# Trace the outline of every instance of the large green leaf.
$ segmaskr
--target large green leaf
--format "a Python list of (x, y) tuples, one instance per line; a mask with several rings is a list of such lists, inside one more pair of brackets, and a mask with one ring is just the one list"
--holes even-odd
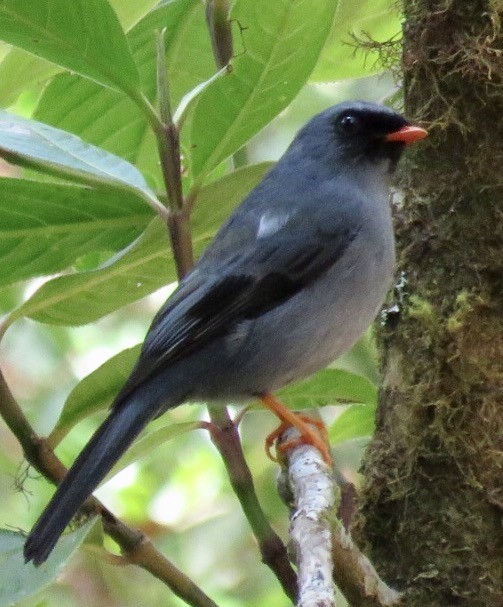
[(382, 71), (384, 68), (380, 60), (378, 48), (368, 49), (358, 48), (358, 44), (354, 37), (368, 41), (385, 42), (392, 39), (398, 42), (401, 32), (401, 22), (398, 3), (393, 0), (361, 0), (357, 3), (352, 0), (339, 0), (338, 7), (332, 30), (315, 68), (309, 80), (321, 82), (363, 77)]
[(30, 86), (41, 84), (60, 71), (61, 68), (51, 63), (24, 51), (18, 48), (12, 48), (0, 64), (0, 106), (7, 107), (14, 103), (21, 93), (25, 91), (29, 85)]
[(138, 73), (124, 34), (116, 15), (107, 0), (14, 0), (0, 0), (0, 39), (10, 43), (67, 69), (77, 72), (106, 86), (125, 91), (130, 95), (137, 96), (139, 81)]
[[(62, 67), (16, 47), (9, 50), (0, 63), (0, 107), (7, 107), (13, 103), (21, 93), (25, 91), (28, 83), (32, 86), (44, 82), (62, 70)], [(115, 11), (123, 27), (127, 29), (133, 24), (149, 9), (156, 4), (158, 0), (137, 0), (133, 3), (129, 0), (110, 0), (110, 4)], [(59, 104), (64, 100), (60, 97)]]
[(100, 147), (133, 163), (136, 161), (136, 153), (147, 130), (147, 121), (138, 106), (129, 98), (113, 90), (104, 88), (76, 74), (62, 73), (55, 77), (45, 89), (33, 117), (42, 122), (77, 135), (87, 142)]
[(191, 170), (200, 183), (217, 164), (237, 150), (285, 107), (299, 91), (311, 72), (328, 35), (337, 3), (332, 0), (277, 0), (273, 3), (269, 0), (236, 0), (232, 7), (230, 18), (238, 22), (242, 30), (243, 52), (236, 55), (232, 61), (230, 70), (212, 83), (199, 97), (191, 122)]
[(377, 388), (367, 377), (341, 369), (329, 368), (319, 372), (308, 378), (290, 385), (277, 393), (283, 402), (296, 409), (312, 408), (329, 404), (348, 403), (363, 403), (375, 406), (377, 395)]
[[(158, 220), (154, 220), (143, 234), (132, 245), (97, 269), (59, 277), (47, 282), (26, 302), (11, 314), (8, 323), (25, 316), (44, 323), (73, 326), (91, 322), (154, 291), (164, 285), (175, 280), (176, 276), (172, 255), (165, 226)], [(244, 196), (260, 179), (268, 165), (264, 164), (244, 168), (202, 189), (197, 213), (194, 218), (193, 240), (197, 254), (214, 235), (221, 222)]]
[(152, 191), (148, 186), (143, 176), (134, 166), (122, 159), (101, 149), (86, 143), (76, 136), (33, 120), (28, 120), (0, 110), (0, 154), (12, 162), (81, 182), (104, 186), (109, 185), (125, 189), (132, 189), (152, 205), (160, 205)]
[[(161, 184), (161, 178), (157, 149), (145, 117), (133, 101), (114, 91), (105, 89), (77, 75), (61, 74), (55, 78), (44, 91), (35, 114), (37, 119), (80, 136), (87, 141), (104, 148), (132, 162), (155, 182)], [(143, 92), (151, 102), (155, 104), (156, 92), (156, 63), (155, 30), (166, 27), (165, 46), (170, 78), (170, 91), (174, 107), (185, 93), (210, 76), (214, 68), (209, 38), (205, 29), (204, 8), (199, 0), (174, 0), (160, 6), (144, 17), (127, 35), (131, 50), (139, 70)]]
[(118, 251), (136, 238), (152, 218), (153, 214), (149, 207), (132, 192), (112, 189), (94, 189), (67, 184), (36, 182), (27, 180), (2, 178), (0, 182), (2, 201), (0, 208), (0, 284), (7, 284), (39, 275), (54, 273), (70, 265), (78, 258), (89, 253)]
[(46, 283), (36, 291), (30, 299), (12, 313), (8, 320), (9, 324), (19, 318), (26, 316), (40, 322), (58, 325), (78, 326), (95, 320), (123, 306), (149, 294), (176, 278), (165, 227), (160, 220), (154, 220), (143, 234), (131, 245), (98, 269), (58, 277)]
[(56, 546), (43, 567), (37, 568), (30, 564), (24, 564), (23, 546), (27, 536), (17, 532), (5, 529), (0, 529), (0, 607), (8, 607), (35, 594), (54, 581), (71, 556), (80, 546), (91, 529), (94, 523), (94, 518), (74, 532), (63, 536)]

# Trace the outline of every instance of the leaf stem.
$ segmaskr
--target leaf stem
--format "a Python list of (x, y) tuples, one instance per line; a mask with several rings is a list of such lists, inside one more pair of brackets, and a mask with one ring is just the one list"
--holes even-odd
[(233, 43), (230, 22), (228, 19), (229, 5), (229, 0), (206, 0), (206, 5), (205, 14), (212, 45), (213, 52), (217, 66), (221, 68), (229, 62), (233, 54)]
[(157, 63), (157, 92), (160, 116), (152, 124), (156, 138), (160, 157), (161, 169), (163, 174), (170, 212), (167, 223), (178, 275), (180, 279), (191, 270), (194, 262), (192, 242), (189, 221), (189, 216), (185, 209), (181, 176), (181, 162), (178, 126), (173, 122), (169, 91), (169, 78), (165, 55), (165, 30), (156, 32)]
[(169, 84), (167, 64), (165, 54), (165, 41), (166, 27), (161, 30), (156, 30), (157, 73), (157, 89), (159, 109), (161, 119), (164, 124), (173, 124), (173, 118), (171, 106)]
[(189, 214), (185, 208), (181, 175), (181, 167), (179, 137), (178, 126), (173, 122), (169, 92), (169, 78), (165, 56), (164, 31), (156, 31), (157, 67), (157, 95), (159, 102), (159, 114), (155, 109), (146, 96), (140, 93), (134, 96), (134, 100), (145, 115), (155, 136), (156, 140), (167, 198), (168, 214), (163, 215), (169, 234), (177, 271), (179, 279), (189, 272), (194, 262), (192, 243), (189, 222)]
[[(222, 68), (229, 64), (233, 56), (233, 43), (231, 25), (229, 18), (230, 3), (229, 0), (206, 0), (206, 10), (205, 12), (207, 24), (210, 35), (214, 57), (217, 67)], [(234, 169), (239, 168), (248, 164), (248, 154), (245, 146), (235, 152), (232, 157)]]

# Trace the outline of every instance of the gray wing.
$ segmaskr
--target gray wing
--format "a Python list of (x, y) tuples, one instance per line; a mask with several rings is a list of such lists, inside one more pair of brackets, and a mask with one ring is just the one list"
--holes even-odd
[(202, 348), (213, 340), (229, 334), (238, 323), (244, 320), (253, 319), (279, 306), (314, 281), (335, 264), (358, 233), (361, 226), (340, 221), (333, 225), (318, 222), (310, 223), (307, 229), (304, 221), (295, 221), (269, 237), (247, 243), (237, 255), (235, 247), (231, 247), (232, 253), (228, 263), (222, 263), (210, 273), (204, 263), (195, 267), (156, 315), (146, 337), (140, 357), (125, 386), (117, 398), (116, 403), (163, 368)]

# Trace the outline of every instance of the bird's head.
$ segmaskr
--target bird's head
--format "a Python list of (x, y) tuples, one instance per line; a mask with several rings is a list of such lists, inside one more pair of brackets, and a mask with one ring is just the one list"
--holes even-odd
[(397, 112), (384, 106), (360, 101), (343, 102), (332, 107), (314, 117), (299, 133), (299, 142), (306, 152), (306, 147), (310, 147), (314, 156), (322, 156), (332, 164), (333, 162), (346, 167), (358, 165), (359, 166), (378, 165), (384, 167), (387, 172), (393, 171), (406, 145), (427, 137), (427, 131), (420, 127), (413, 125)]

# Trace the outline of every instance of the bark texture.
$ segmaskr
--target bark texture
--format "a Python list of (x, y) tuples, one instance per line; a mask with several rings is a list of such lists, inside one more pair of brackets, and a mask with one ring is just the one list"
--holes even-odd
[(503, 606), (503, 95), (503, 0), (405, 0), (405, 42), (403, 52), (406, 113), (430, 130), (430, 139), (411, 150), (405, 172), (406, 200), (396, 213), (399, 268), (396, 286), (379, 329), (384, 378), (376, 434), (364, 462), (365, 483), (356, 532), (378, 570), (393, 587), (407, 590), (404, 607)]

